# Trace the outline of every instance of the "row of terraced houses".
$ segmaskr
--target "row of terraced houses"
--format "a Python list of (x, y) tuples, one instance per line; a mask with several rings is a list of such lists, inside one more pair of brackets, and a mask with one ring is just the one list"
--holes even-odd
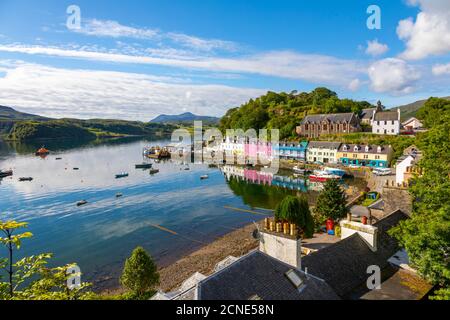
[(388, 167), (392, 158), (393, 151), (391, 146), (367, 145), (363, 145), (347, 144), (339, 142), (318, 141), (284, 142), (273, 144), (266, 142), (252, 142), (247, 139), (239, 139), (227, 137), (214, 151), (220, 151), (247, 159), (261, 159), (270, 161), (276, 158), (284, 160), (293, 160), (310, 163), (333, 164), (353, 165), (365, 167)]

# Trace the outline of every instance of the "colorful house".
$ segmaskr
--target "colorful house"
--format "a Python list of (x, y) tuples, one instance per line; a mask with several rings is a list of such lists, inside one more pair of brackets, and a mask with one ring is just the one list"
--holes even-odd
[(392, 153), (393, 151), (391, 146), (360, 145), (350, 144), (342, 144), (337, 152), (337, 156), (339, 163), (346, 165), (355, 165), (363, 167), (383, 167), (387, 168), (392, 158)]
[(306, 140), (301, 142), (281, 142), (273, 147), (273, 152), (274, 156), (278, 156), (279, 159), (291, 160), (304, 161), (306, 160), (306, 154), (308, 143)]
[(268, 161), (272, 159), (272, 144), (268, 142), (254, 141), (250, 141), (244, 144), (244, 151), (246, 159), (250, 160), (251, 159), (262, 161)]
[(307, 162), (311, 163), (315, 163), (317, 162), (326, 164), (327, 163), (337, 163), (337, 153), (341, 144), (340, 142), (317, 141), (309, 142), (307, 149)]

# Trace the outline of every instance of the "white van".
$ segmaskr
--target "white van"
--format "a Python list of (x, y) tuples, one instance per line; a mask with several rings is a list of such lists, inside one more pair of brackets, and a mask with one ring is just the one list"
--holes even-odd
[(374, 168), (373, 171), (374, 174), (378, 176), (385, 176), (392, 175), (392, 172), (390, 168)]

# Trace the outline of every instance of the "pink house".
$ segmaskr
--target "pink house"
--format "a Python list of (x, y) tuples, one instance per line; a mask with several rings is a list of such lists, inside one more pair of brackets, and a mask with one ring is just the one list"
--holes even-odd
[(272, 174), (265, 172), (258, 171), (256, 170), (246, 169), (245, 168), (244, 173), (245, 180), (249, 181), (256, 184), (270, 185), (272, 184), (273, 176)]
[(246, 143), (244, 147), (245, 157), (248, 158), (259, 160), (270, 159), (272, 156), (272, 144), (267, 142), (248, 142), (250, 143)]

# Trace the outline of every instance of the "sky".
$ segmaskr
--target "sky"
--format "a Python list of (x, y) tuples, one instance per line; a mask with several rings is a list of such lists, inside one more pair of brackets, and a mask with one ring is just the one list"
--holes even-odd
[(444, 0), (291, 0), (176, 0), (124, 1), (44, 0), (38, 1), (0, 0), (0, 105), (10, 106), (22, 111), (51, 117), (110, 118), (148, 121), (160, 114), (177, 114), (188, 111), (199, 115), (222, 116), (230, 108), (238, 106), (269, 91), (282, 92), (307, 91), (324, 86), (338, 93), (339, 97), (373, 102), (380, 100), (388, 107), (394, 107), (432, 96), (450, 96), (450, 0)]

